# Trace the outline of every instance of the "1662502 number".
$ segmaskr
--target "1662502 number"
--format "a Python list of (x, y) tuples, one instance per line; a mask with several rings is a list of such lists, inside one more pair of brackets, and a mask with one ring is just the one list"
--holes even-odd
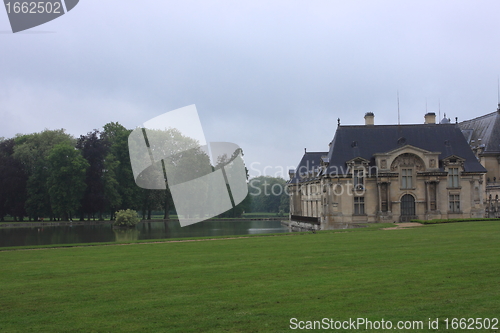
[(469, 330), (480, 329), (478, 330), (485, 329), (487, 330), (492, 329), (498, 329), (499, 319), (497, 318), (454, 318), (450, 321), (447, 317), (444, 321), (446, 325), (446, 329), (450, 329), (450, 328), (454, 330), (459, 329), (465, 330), (465, 329)]
[(8, 14), (13, 13), (17, 14), (21, 13), (26, 14), (40, 14), (44, 13), (55, 14), (61, 14), (61, 3), (59, 2), (7, 2), (5, 4)]

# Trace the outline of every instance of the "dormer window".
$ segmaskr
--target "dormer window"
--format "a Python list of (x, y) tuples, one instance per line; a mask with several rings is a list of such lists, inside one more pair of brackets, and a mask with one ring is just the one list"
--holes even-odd
[(354, 175), (353, 180), (355, 190), (356, 189), (360, 189), (360, 190), (364, 188), (364, 169), (355, 169), (354, 171)]
[(464, 169), (464, 164), (465, 160), (463, 158), (454, 155), (444, 160), (443, 163), (448, 173), (448, 188), (460, 188), (460, 171)]
[(448, 187), (451, 188), (458, 188), (460, 187), (459, 174), (459, 168), (457, 167), (451, 167), (449, 168), (448, 169)]

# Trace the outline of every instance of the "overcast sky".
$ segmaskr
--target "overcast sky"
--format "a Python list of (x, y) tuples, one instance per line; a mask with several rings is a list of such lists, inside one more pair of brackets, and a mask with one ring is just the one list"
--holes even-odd
[(271, 175), (297, 165), (304, 151), (325, 151), (334, 135), (339, 117), (342, 124), (363, 124), (365, 112), (375, 112), (375, 124), (397, 124), (397, 90), (400, 98), (401, 123), (423, 123), (426, 110), (442, 114), (461, 120), (471, 119), (496, 110), (498, 99), (497, 83), (500, 72), (500, 1), (331, 1), (173, 1), (81, 0), (72, 11), (55, 20), (23, 32), (12, 34), (5, 10), (0, 11), (0, 137), (12, 137), (17, 133), (29, 133), (61, 128), (76, 136), (98, 129), (108, 122), (116, 121), (128, 128), (133, 128), (162, 113), (195, 103), (208, 141), (232, 141), (243, 148), (247, 166), (254, 177), (265, 169)]

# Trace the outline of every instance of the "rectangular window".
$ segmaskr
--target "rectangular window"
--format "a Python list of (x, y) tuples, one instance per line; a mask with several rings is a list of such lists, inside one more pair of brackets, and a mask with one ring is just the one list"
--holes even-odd
[(449, 168), (448, 171), (448, 187), (451, 188), (458, 188), (459, 186), (459, 169), (457, 168)]
[(413, 188), (412, 181), (412, 169), (402, 169), (401, 172), (401, 188), (404, 189), (409, 189)]
[(364, 171), (363, 169), (361, 170), (354, 170), (354, 186), (356, 189), (359, 185), (360, 186), (362, 187), (364, 184)]
[(449, 197), (449, 208), (450, 212), (452, 212), (456, 213), (460, 212), (460, 195), (456, 194), (450, 194)]
[(364, 197), (354, 197), (354, 214), (357, 215), (364, 215), (365, 213), (364, 201)]

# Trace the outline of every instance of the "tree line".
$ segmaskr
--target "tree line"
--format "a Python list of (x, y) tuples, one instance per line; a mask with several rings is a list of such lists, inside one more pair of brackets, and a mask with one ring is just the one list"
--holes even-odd
[[(136, 185), (130, 162), (128, 140), (131, 130), (116, 122), (105, 124), (102, 131), (96, 130), (76, 138), (63, 130), (47, 130), (37, 133), (17, 135), (8, 139), (0, 138), (0, 220), (4, 220), (5, 216), (12, 216), (15, 221), (48, 219), (52, 220), (93, 219), (114, 218), (114, 212), (121, 209), (133, 209), (141, 212), (143, 219), (151, 219), (152, 213), (160, 210), (163, 214), (163, 218), (168, 219), (170, 214), (175, 214), (175, 209), (169, 189), (163, 190), (150, 190), (141, 188)], [(218, 217), (239, 217), (245, 212), (255, 211), (262, 212), (271, 212), (288, 211), (288, 196), (284, 192), (279, 195), (265, 195), (264, 191), (258, 194), (252, 186), (252, 181), (264, 184), (260, 176), (249, 181), (249, 194), (244, 201)], [(269, 177), (268, 181), (285, 183), (283, 179)]]

